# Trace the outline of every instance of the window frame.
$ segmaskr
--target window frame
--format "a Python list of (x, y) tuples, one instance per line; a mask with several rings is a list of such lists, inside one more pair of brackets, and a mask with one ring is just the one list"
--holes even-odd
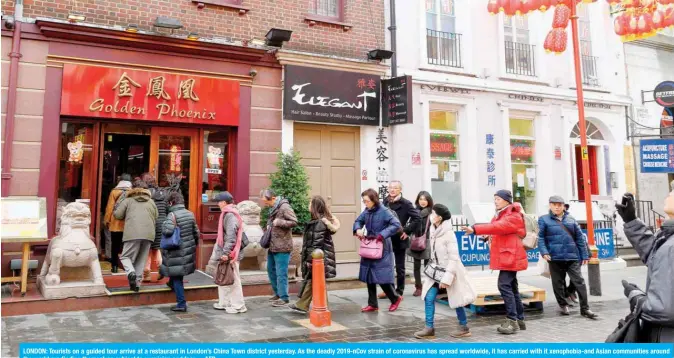
[[(526, 23), (526, 30), (518, 27), (515, 22), (515, 16), (504, 16), (503, 26), (504, 36), (504, 41), (509, 41), (515, 43), (519, 43), (528, 45), (532, 45), (531, 42), (531, 32), (529, 18), (525, 16), (517, 16)], [(518, 30), (522, 31), (526, 31), (526, 42), (518, 42)], [(507, 39), (508, 35), (506, 29), (511, 28), (512, 39), (510, 40)]]
[[(456, 0), (449, 0), (451, 5), (450, 15), (442, 15), (440, 8), (441, 8), (441, 3), (443, 0), (431, 0), (437, 8), (436, 12), (430, 12), (426, 9), (424, 9), (425, 16), (425, 24), (427, 29), (434, 30), (429, 27), (428, 20), (428, 15), (431, 14), (433, 15), (433, 20), (435, 28), (441, 30), (435, 30), (433, 31), (443, 32), (442, 27), (442, 17), (445, 16), (451, 19), (451, 26), (454, 30), (445, 33), (449, 33), (458, 34), (457, 29), (456, 31), (457, 26), (456, 5)], [(425, 1), (424, 6), (425, 8)]]
[[(509, 159), (510, 163), (511, 181), (516, 172), (513, 168), (518, 165), (527, 168), (532, 168), (537, 171), (536, 148), (537, 141), (536, 138), (536, 119), (532, 118), (514, 115), (511, 115), (508, 119), (508, 143), (510, 148), (512, 140), (523, 140), (531, 142), (531, 146), (534, 151), (532, 158), (533, 162), (529, 163), (525, 162), (514, 161), (512, 155), (512, 150), (509, 151)], [(510, 122), (512, 119), (530, 121), (532, 126), (531, 136), (513, 135), (512, 132), (512, 126), (510, 126)], [(527, 212), (537, 212), (538, 208), (539, 189), (538, 180), (538, 173), (536, 173), (536, 186), (534, 190), (536, 193), (533, 199), (533, 202), (535, 206), (535, 210), (527, 210)], [(516, 185), (517, 181), (514, 179), (511, 186)], [(527, 184), (525, 180), (525, 188)], [(515, 195), (514, 190), (512, 195)]]
[[(460, 132), (459, 113), (457, 110), (447, 109), (430, 109), (429, 112), (429, 140), (431, 135), (435, 134), (448, 135), (454, 136), (456, 139), (456, 144), (457, 148), (456, 153), (456, 159), (450, 159), (439, 157), (432, 157), (432, 151), (430, 157), (431, 163), (434, 161), (441, 161), (450, 163), (454, 162), (459, 164), (461, 167), (460, 136)], [(430, 112), (447, 112), (454, 113), (455, 117), (456, 128), (453, 130), (442, 130), (434, 129), (430, 128)]]
[[(307, 20), (323, 22), (330, 23), (343, 23), (345, 20), (345, 10), (346, 0), (336, 0), (337, 12), (337, 16), (319, 15), (317, 12), (319, 1), (323, 1), (321, 0), (309, 0), (313, 6), (314, 12), (310, 11), (312, 7), (310, 6), (306, 18)], [(328, 2), (330, 0), (323, 0)]]

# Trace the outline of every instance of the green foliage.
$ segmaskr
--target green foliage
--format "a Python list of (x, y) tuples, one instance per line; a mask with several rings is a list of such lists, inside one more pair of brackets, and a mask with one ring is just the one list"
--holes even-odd
[[(297, 216), (299, 224), (293, 231), (295, 233), (301, 233), (305, 225), (310, 221), (309, 202), (309, 193), (310, 187), (308, 183), (308, 175), (303, 165), (302, 167), (300, 154), (291, 149), (289, 153), (279, 152), (276, 163), (277, 171), (270, 175), (271, 183), (271, 188), (277, 195), (287, 199)], [(264, 208), (261, 214), (261, 225), (265, 227), (271, 208)]]

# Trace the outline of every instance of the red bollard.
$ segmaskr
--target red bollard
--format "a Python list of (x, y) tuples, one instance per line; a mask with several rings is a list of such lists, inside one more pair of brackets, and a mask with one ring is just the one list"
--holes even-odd
[(327, 304), (327, 294), (325, 277), (324, 256), (324, 251), (317, 249), (312, 252), (312, 294), (313, 298), (312, 307), (310, 313), (310, 323), (316, 327), (326, 327), (331, 325), (331, 313), (328, 309)]

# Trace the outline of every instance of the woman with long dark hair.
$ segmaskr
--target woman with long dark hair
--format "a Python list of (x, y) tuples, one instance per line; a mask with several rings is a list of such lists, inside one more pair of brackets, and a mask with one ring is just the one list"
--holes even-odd
[(421, 221), (421, 229), (417, 235), (425, 235), (425, 249), (420, 251), (414, 250), (412, 246), (408, 249), (407, 254), (414, 259), (414, 268), (415, 290), (413, 296), (418, 297), (421, 295), (422, 289), (422, 285), (421, 274), (422, 268), (421, 264), (423, 259), (424, 267), (428, 265), (430, 258), (431, 251), (430, 248), (430, 237), (429, 232), (431, 227), (430, 222), (430, 217), (434, 203), (431, 195), (426, 191), (420, 191), (416, 199), (415, 206), (420, 211)]
[(319, 249), (324, 252), (325, 278), (327, 279), (336, 277), (336, 260), (334, 244), (332, 238), (332, 234), (338, 231), (340, 224), (336, 217), (333, 217), (324, 200), (321, 196), (314, 196), (311, 201), (309, 207), (311, 215), (311, 221), (307, 223), (304, 231), (303, 244), (301, 255), (302, 274), (303, 278), (303, 284), (299, 294), (299, 299), (296, 303), (289, 306), (289, 308), (297, 312), (306, 314), (312, 301), (312, 254), (314, 250)]
[(381, 204), (377, 192), (373, 189), (368, 189), (361, 194), (361, 196), (365, 209), (354, 222), (353, 233), (360, 240), (376, 240), (383, 244), (383, 250), (380, 258), (371, 258), (361, 257), (359, 279), (367, 284), (368, 292), (368, 305), (362, 308), (361, 312), (378, 312), (378, 305), (376, 291), (376, 284), (380, 286), (391, 303), (390, 312), (396, 311), (404, 298), (394, 291), (394, 258), (391, 237), (400, 230), (401, 224), (393, 212)]

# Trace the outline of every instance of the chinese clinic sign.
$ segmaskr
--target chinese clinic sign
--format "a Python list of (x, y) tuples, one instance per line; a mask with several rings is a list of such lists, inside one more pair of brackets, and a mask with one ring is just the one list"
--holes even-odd
[(235, 81), (184, 74), (167, 73), (132, 69), (65, 64), (63, 72), (61, 114), (74, 116), (184, 123), (197, 123), (207, 125), (222, 125), (237, 126), (239, 121), (239, 83)]
[(648, 140), (640, 140), (640, 151), (641, 173), (665, 173), (674, 172), (674, 139), (652, 139)]

